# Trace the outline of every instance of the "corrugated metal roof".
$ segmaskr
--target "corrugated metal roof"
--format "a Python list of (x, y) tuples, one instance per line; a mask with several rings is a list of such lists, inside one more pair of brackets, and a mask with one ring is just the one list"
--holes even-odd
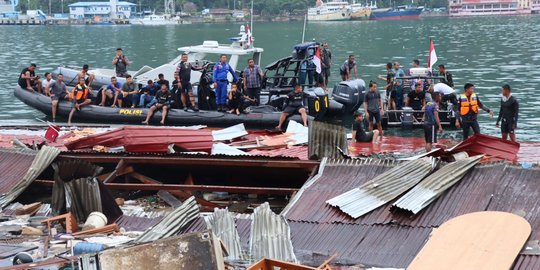
[(127, 231), (145, 231), (154, 226), (158, 223), (164, 218), (162, 217), (157, 217), (153, 218), (143, 217), (136, 216), (122, 215), (115, 222), (118, 226), (119, 228), (123, 228)]
[[(0, 207), (4, 207), (16, 198), (50, 165), (60, 152), (58, 149), (44, 145), (36, 154), (28, 151), (29, 150), (0, 150), (0, 170), (3, 174), (0, 178)], [(30, 163), (30, 156), (32, 160)]]
[(222, 240), (227, 250), (228, 254), (227, 258), (234, 260), (241, 260), (245, 259), (245, 257), (241, 247), (240, 239), (233, 216), (229, 213), (228, 209), (221, 209), (215, 208), (213, 214), (206, 217), (205, 219), (207, 226), (218, 238)]
[(180, 206), (166, 216), (157, 224), (153, 227), (148, 230), (136, 239), (135, 238), (135, 243), (141, 243), (153, 241), (164, 238), (169, 237), (178, 233), (183, 227), (187, 225), (199, 216), (199, 209), (195, 200), (193, 196), (189, 198)]
[(434, 169), (437, 163), (436, 159), (429, 157), (425, 157), (420, 159), (406, 162), (399, 165), (379, 175), (373, 179), (365, 183), (358, 187), (326, 201), (327, 203), (338, 208), (353, 218), (357, 218), (385, 204), (394, 199), (417, 184)]
[(444, 166), (423, 180), (411, 190), (396, 201), (393, 205), (398, 208), (409, 211), (416, 215), (419, 212), (437, 198), (445, 191), (450, 188), (464, 177), (464, 175), (478, 163), (483, 158), (483, 154), (478, 156), (472, 157), (456, 161)]
[(346, 154), (348, 153), (348, 143), (345, 128), (341, 125), (330, 124), (317, 121), (312, 121), (309, 126), (309, 134), (308, 155), (310, 159), (320, 159), (324, 157), (334, 158), (338, 158), (342, 157), (342, 152)]
[[(240, 218), (236, 217), (235, 220), (236, 228), (238, 232), (240, 238), (241, 248), (245, 251), (249, 250), (249, 245), (251, 230), (251, 224), (252, 220), (247, 218)], [(179, 234), (189, 233), (194, 232), (201, 232), (207, 230), (207, 226), (205, 222), (203, 216), (197, 218), (187, 226), (180, 231)]]
[(280, 157), (295, 158), (303, 160), (308, 160), (308, 147), (306, 146), (290, 146), (292, 147), (274, 149), (268, 150), (261, 150), (257, 149), (248, 151), (251, 155), (254, 155), (270, 157)]
[[(540, 239), (540, 168), (527, 169), (503, 163), (496, 163), (477, 165), (465, 177), (418, 214), (414, 215), (404, 211), (391, 211), (391, 203), (379, 208), (355, 220), (325, 203), (326, 200), (362, 184), (390, 168), (394, 163), (371, 160), (365, 161), (341, 161), (329, 160), (321, 165), (320, 173), (305, 185), (284, 213), (290, 224), (294, 249), (298, 259), (304, 264), (311, 263), (314, 256), (324, 261), (318, 254), (331, 255), (337, 253), (339, 262), (387, 267), (406, 267), (427, 239), (430, 231), (453, 217), (477, 211), (503, 211), (520, 214), (529, 221), (533, 230), (530, 240)], [(519, 255), (513, 269), (540, 269), (540, 256), (532, 255)], [(309, 259), (306, 254), (313, 255)]]
[(293, 249), (291, 238), (290, 228), (287, 222), (283, 216), (275, 214), (270, 208), (268, 202), (266, 202), (254, 209), (253, 220), (251, 227), (250, 248), (250, 252), (252, 259), (257, 260), (264, 258), (274, 259), (293, 262), (297, 262)]

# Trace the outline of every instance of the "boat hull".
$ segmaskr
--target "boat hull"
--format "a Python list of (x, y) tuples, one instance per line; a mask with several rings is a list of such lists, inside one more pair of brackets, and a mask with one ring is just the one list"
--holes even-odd
[(346, 21), (351, 19), (351, 14), (350, 10), (346, 9), (344, 9), (339, 11), (326, 13), (323, 12), (319, 14), (314, 13), (310, 14), (308, 12), (308, 21)]
[[(243, 114), (239, 116), (231, 114), (214, 111), (185, 112), (178, 109), (171, 109), (166, 119), (166, 125), (196, 125), (221, 126), (228, 126), (243, 123), (247, 126), (254, 128), (272, 128), (277, 126), (281, 112), (271, 112)], [(73, 121), (78, 122), (90, 122), (109, 123), (132, 124), (140, 124), (147, 116), (148, 109), (144, 108), (117, 108), (105, 107), (94, 105), (88, 105), (75, 112)], [(47, 115), (51, 115), (51, 98), (35, 92), (31, 92), (16, 86), (14, 94), (17, 98), (29, 106), (34, 108)], [(67, 118), (71, 109), (71, 102), (63, 101), (58, 104), (57, 116)], [(161, 119), (161, 112), (157, 111), (153, 117), (150, 123), (158, 123)], [(301, 122), (300, 115), (294, 115), (288, 119)], [(310, 121), (314, 118), (309, 117)]]
[(351, 20), (369, 20), (371, 16), (372, 13), (371, 9), (367, 8), (366, 8), (355, 11), (354, 10), (351, 14)]
[(373, 12), (370, 19), (375, 20), (410, 20), (419, 19), (422, 12), (422, 11), (423, 10), (420, 8), (416, 9), (401, 10), (397, 11), (393, 10), (382, 12)]

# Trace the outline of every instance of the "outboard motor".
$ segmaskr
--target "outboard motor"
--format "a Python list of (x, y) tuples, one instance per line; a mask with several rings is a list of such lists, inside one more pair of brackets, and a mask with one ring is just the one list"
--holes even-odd
[(356, 80), (343, 81), (333, 87), (332, 98), (339, 103), (343, 104), (345, 112), (351, 113), (355, 111), (362, 105), (365, 91), (366, 87), (364, 80), (360, 79), (354, 79)]
[(329, 100), (328, 95), (323, 89), (319, 87), (312, 88), (306, 89), (303, 91), (309, 95), (307, 103), (308, 107), (308, 114), (312, 116), (318, 120), (322, 119), (326, 114), (328, 110), (329, 106)]
[(410, 107), (403, 107), (402, 115), (401, 116), (401, 120), (402, 128), (408, 129), (412, 129), (413, 128), (414, 118), (414, 113), (412, 108)]

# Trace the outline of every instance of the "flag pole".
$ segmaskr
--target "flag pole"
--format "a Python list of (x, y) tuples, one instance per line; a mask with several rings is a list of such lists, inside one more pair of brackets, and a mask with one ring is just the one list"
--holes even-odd
[(307, 20), (307, 11), (305, 15), (304, 22), (302, 36), (302, 43), (304, 43), (305, 39), (306, 24)]

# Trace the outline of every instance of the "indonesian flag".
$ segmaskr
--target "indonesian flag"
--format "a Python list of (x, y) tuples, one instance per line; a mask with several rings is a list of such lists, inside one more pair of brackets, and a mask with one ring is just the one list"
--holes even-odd
[(248, 45), (252, 45), (253, 43), (252, 35), (249, 25), (247, 25), (247, 43)]
[(430, 46), (429, 53), (428, 66), (431, 72), (432, 68), (432, 67), (437, 61), (438, 60), (437, 57), (434, 46), (433, 40), (430, 37)]
[(314, 55), (313, 60), (312, 60), (314, 64), (316, 67), (316, 72), (320, 74), (322, 72), (321, 61), (320, 48), (317, 48)]

